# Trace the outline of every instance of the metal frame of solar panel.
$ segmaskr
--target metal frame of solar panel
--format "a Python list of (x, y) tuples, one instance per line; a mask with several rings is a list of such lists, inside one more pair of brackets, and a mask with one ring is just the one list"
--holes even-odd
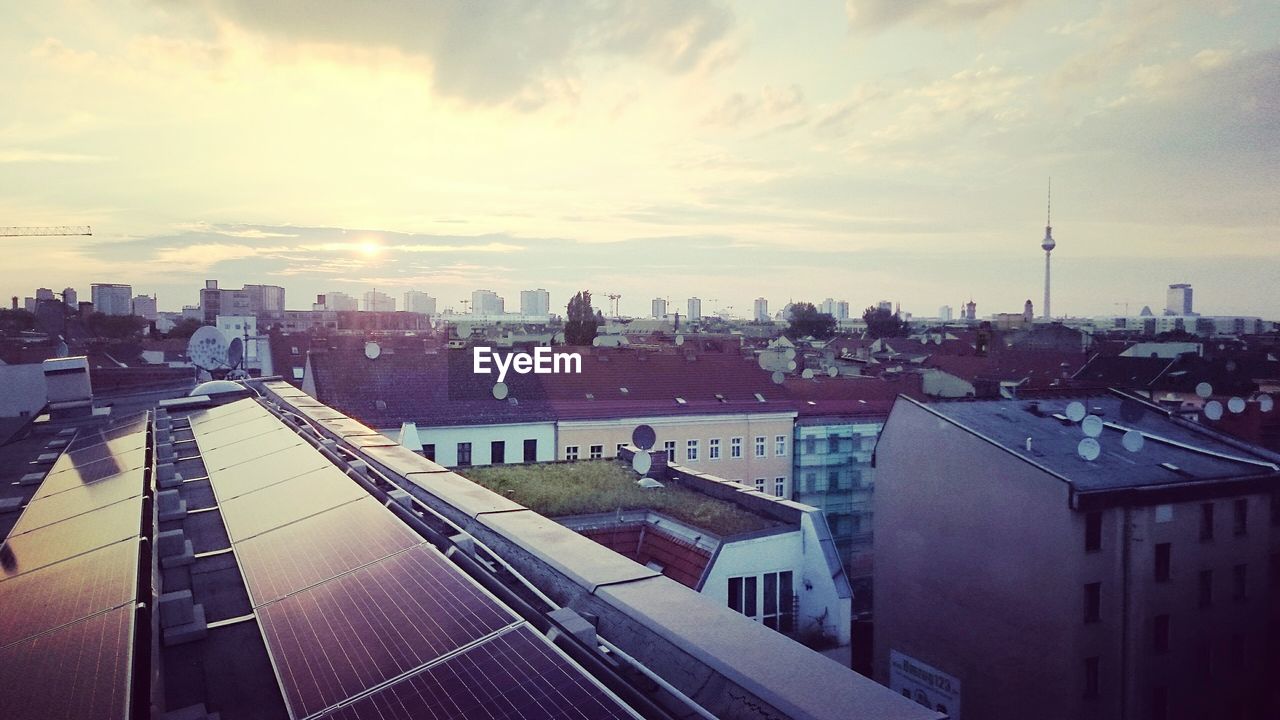
[[(210, 451), (219, 461), (207, 463), (210, 480), (290, 715), (297, 720), (316, 716), (353, 702), (527, 624), (478, 583), (467, 576), (334, 466), (298, 474), (266, 459), (260, 469), (254, 459), (269, 457), (271, 452), (297, 452), (272, 430), (257, 433), (257, 444), (222, 422), (206, 433), (201, 422), (192, 425), (202, 456)], [(607, 707), (618, 707), (618, 714), (599, 717), (629, 717), (618, 699), (563, 657)], [(254, 414), (227, 410), (223, 416), (258, 422)], [(274, 450), (262, 453), (262, 438)], [(234, 441), (219, 445), (219, 437)]]
[(0, 548), (0, 648), (0, 704), (7, 720), (59, 717), (76, 718), (124, 718), (129, 714), (139, 578), (147, 428), (146, 417), (108, 430), (78, 436), (62, 454)]

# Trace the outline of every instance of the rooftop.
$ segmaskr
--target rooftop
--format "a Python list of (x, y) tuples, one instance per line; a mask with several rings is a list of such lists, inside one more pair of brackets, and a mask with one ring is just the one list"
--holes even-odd
[[(1082, 490), (1112, 490), (1272, 475), (1280, 478), (1280, 457), (1175, 416), (1161, 408), (1116, 392), (1038, 399), (963, 401), (932, 403), (921, 407), (1055, 474)], [(1070, 416), (1083, 417), (1073, 422)]]
[(617, 462), (600, 460), (557, 463), (478, 467), (465, 470), (465, 477), (542, 515), (556, 517), (615, 512), (619, 510), (650, 510), (661, 513), (717, 536), (727, 537), (783, 526), (782, 522), (756, 514), (738, 505), (669, 483), (660, 488), (642, 488), (636, 484), (637, 474)]

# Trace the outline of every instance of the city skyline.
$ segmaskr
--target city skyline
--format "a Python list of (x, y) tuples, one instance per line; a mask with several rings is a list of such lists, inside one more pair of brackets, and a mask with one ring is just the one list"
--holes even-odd
[(1043, 181), (1054, 176), (1053, 314), (1091, 316), (1161, 304), (1165, 285), (1191, 282), (1205, 312), (1280, 317), (1271, 264), (1276, 226), (1278, 73), (1277, 6), (1144, 2), (1053, 7), (1011, 0), (966, 6), (851, 0), (844, 7), (724, 6), (712, 3), (645, 4), (620, 14), (556, 9), (476, 14), (459, 5), (392, 5), (375, 17), (338, 6), (320, 14), (288, 2), (271, 14), (236, 3), (20, 6), (6, 10), (0, 55), (13, 70), (0, 123), (0, 215), (5, 225), (92, 224), (94, 238), (9, 239), (0, 284), (5, 296), (30, 294), (27, 285), (88, 287), (91, 282), (121, 282), (192, 305), (200, 279), (288, 285), (293, 298), (344, 292), (427, 290), (449, 306), (481, 286), (509, 296), (538, 285), (562, 299), (581, 289), (622, 294), (622, 312), (643, 317), (653, 296), (717, 298), (707, 306), (750, 315), (752, 301), (848, 297), (854, 307), (892, 296), (919, 315), (975, 297), (984, 310), (1017, 312), (1028, 297), (1041, 306)]

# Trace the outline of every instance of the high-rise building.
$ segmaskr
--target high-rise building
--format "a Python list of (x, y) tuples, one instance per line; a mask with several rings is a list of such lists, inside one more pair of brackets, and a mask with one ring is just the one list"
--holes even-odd
[(47, 288), (37, 288), (35, 296), (35, 300), (39, 301), (56, 299), (52, 290)]
[(63, 297), (64, 303), (70, 308), (75, 310), (78, 306), (78, 297), (77, 292), (74, 288), (68, 287), (63, 290)]
[(383, 292), (375, 290), (365, 292), (363, 302), (365, 311), (380, 312), (394, 312), (396, 308), (396, 303), (394, 298)]
[(883, 301), (879, 301), (877, 305), (878, 310), (884, 311), (892, 313), (893, 309), (893, 302), (885, 300)]
[(404, 293), (404, 311), (430, 315), (436, 314), (437, 308), (437, 300), (426, 292), (411, 290)]
[(953, 308), (949, 305), (944, 305), (939, 308), (939, 319), (944, 322), (949, 322), (953, 320)]
[(841, 300), (835, 303), (833, 317), (838, 320), (849, 319), (849, 302)]
[(285, 308), (285, 291), (283, 287), (270, 285), (246, 285), (237, 290), (220, 289), (217, 280), (206, 280), (205, 286), (200, 292), (200, 304), (204, 322), (214, 324), (219, 313), (223, 315), (281, 317)]
[(696, 297), (692, 297), (688, 299), (687, 307), (688, 307), (687, 319), (690, 323), (699, 321), (702, 317), (701, 299)]
[(768, 322), (770, 318), (768, 312), (768, 303), (766, 298), (762, 297), (757, 297), (754, 302), (754, 318), (755, 322)]
[(91, 285), (91, 295), (94, 311), (108, 315), (130, 315), (132, 311), (132, 289), (131, 285), (119, 284), (95, 283)]
[(976, 321), (977, 317), (976, 312), (976, 304), (972, 299), (964, 305), (964, 318), (969, 321)]
[(338, 291), (332, 291), (327, 293), (317, 296), (317, 301), (313, 306), (313, 310), (346, 311), (356, 311), (360, 308), (357, 298), (345, 293)]
[(157, 301), (155, 296), (138, 295), (132, 298), (131, 304), (132, 314), (139, 317), (152, 321), (157, 320)]
[(539, 288), (539, 289), (520, 291), (520, 313), (525, 316), (550, 317), (550, 296), (547, 290)]
[(651, 316), (656, 319), (662, 319), (666, 317), (667, 313), (667, 301), (663, 298), (654, 298), (651, 302)]
[(1169, 284), (1164, 315), (1180, 315), (1184, 316), (1193, 315), (1193, 290), (1189, 283)]
[(473, 291), (472, 295), (471, 312), (474, 315), (501, 315), (505, 313), (505, 302), (503, 298), (492, 291), (482, 289)]

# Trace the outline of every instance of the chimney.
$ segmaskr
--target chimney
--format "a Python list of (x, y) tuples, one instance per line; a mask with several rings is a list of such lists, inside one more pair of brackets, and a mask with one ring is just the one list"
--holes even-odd
[(18, 296), (12, 296), (11, 301), (11, 309), (16, 311), (19, 307), (19, 300)]
[(51, 411), (79, 410), (84, 409), (91, 412), (93, 397), (87, 358), (83, 356), (76, 357), (54, 358), (43, 361), (42, 365), (46, 388), (47, 401)]

